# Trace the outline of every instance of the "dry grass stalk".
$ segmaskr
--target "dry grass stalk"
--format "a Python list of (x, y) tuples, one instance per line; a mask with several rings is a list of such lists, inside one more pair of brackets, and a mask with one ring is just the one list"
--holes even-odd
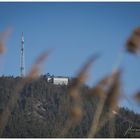
[(14, 108), (20, 96), (19, 92), (20, 92), (23, 87), (25, 83), (24, 80), (20, 80), (22, 81), (18, 83), (15, 88), (14, 93), (10, 98), (5, 108), (0, 117), (0, 137), (1, 137), (6, 126), (12, 111)]
[[(112, 112), (118, 112), (118, 103), (120, 95), (120, 88), (121, 90), (120, 85), (120, 73), (119, 71), (115, 73), (114, 74), (112, 84), (108, 92), (107, 98), (106, 101), (106, 105), (109, 107), (109, 111), (107, 115), (106, 115), (109, 119), (109, 130), (110, 134), (109, 132), (111, 138), (115, 137), (115, 116), (116, 114)], [(107, 120), (106, 117), (105, 119)], [(105, 120), (104, 122), (106, 122)]]
[(89, 94), (94, 96), (98, 96), (99, 97), (99, 101), (97, 105), (97, 106), (93, 120), (91, 124), (91, 127), (88, 134), (88, 138), (90, 138), (95, 137), (96, 133), (96, 132), (100, 118), (105, 102), (106, 96), (106, 91), (108, 88), (109, 83), (110, 85), (110, 76), (108, 76), (106, 77), (99, 82), (96, 86), (96, 87), (91, 90)]
[(51, 50), (47, 50), (49, 51), (46, 51), (39, 56), (35, 62), (31, 69), (27, 75), (26, 80), (29, 81), (37, 79), (39, 76), (43, 62), (45, 61), (49, 54), (50, 54)]
[(88, 96), (95, 98), (94, 97), (104, 98), (105, 94), (106, 95), (103, 91), (102, 87), (100, 85), (96, 85), (96, 87), (89, 89), (88, 94), (87, 92)]
[(81, 104), (82, 104), (80, 93), (80, 89), (83, 84), (84, 84), (87, 79), (89, 70), (92, 64), (96, 59), (98, 56), (93, 55), (89, 60), (88, 58), (88, 60), (77, 75), (75, 79), (73, 80), (71, 85), (70, 86), (68, 90), (68, 95), (71, 97), (72, 103), (70, 110), (70, 117), (66, 122), (64, 127), (59, 137), (64, 137), (71, 128), (74, 124), (75, 125), (81, 120), (83, 113)]
[(0, 54), (3, 54), (5, 51), (5, 46), (1, 40), (0, 42)]
[(89, 95), (98, 96), (99, 98), (99, 100), (95, 113), (91, 126), (90, 130), (88, 134), (89, 139), (90, 138), (95, 137), (95, 136), (97, 132), (96, 129), (97, 131), (98, 124), (100, 119), (101, 113), (102, 113), (106, 98), (107, 94), (106, 93), (110, 84), (110, 82), (111, 76), (107, 76), (101, 80), (96, 86), (96, 87), (90, 90)]
[[(102, 129), (105, 124), (111, 120), (113, 121), (111, 122), (109, 127), (110, 127), (113, 126), (111, 131), (112, 131), (110, 135), (110, 137), (114, 137), (115, 128), (114, 127), (115, 119), (113, 119), (116, 114), (116, 110), (114, 114), (114, 112), (115, 111), (113, 111), (109, 113), (105, 113), (103, 117), (103, 119), (101, 119), (96, 131), (97, 134), (101, 129)], [(113, 113), (113, 115), (108, 115), (111, 113)], [(109, 128), (109, 129), (110, 129), (111, 128)]]
[(116, 111), (118, 107), (117, 106), (120, 95), (120, 72), (119, 71), (113, 74), (113, 79), (112, 84), (108, 92), (107, 96), (106, 103), (109, 107), (111, 111), (114, 110)]
[[(117, 72), (118, 73), (114, 73), (110, 76), (105, 78), (98, 83), (96, 87), (91, 90), (92, 91), (89, 91), (93, 93), (89, 93), (95, 95), (99, 97), (99, 103), (98, 103), (92, 123), (91, 128), (89, 132), (88, 137), (91, 138), (96, 136), (97, 130), (99, 131), (98, 126), (98, 122), (99, 124), (101, 114), (104, 106), (104, 104), (108, 104), (110, 108), (110, 111), (112, 110), (116, 110), (118, 101), (116, 98), (118, 98), (119, 94), (119, 82), (118, 84), (119, 73)], [(112, 118), (113, 118), (112, 114), (114, 113), (110, 112), (108, 113), (110, 114), (107, 114), (108, 118), (109, 116), (111, 120), (112, 119), (112, 123), (111, 123), (110, 126), (112, 127), (112, 124), (113, 122), (114, 125), (114, 120)], [(114, 129), (112, 128), (110, 137), (114, 137)], [(103, 123), (106, 122), (106, 117), (104, 122), (103, 120)]]
[(77, 92), (84, 83), (86, 80), (88, 76), (89, 75), (87, 75), (90, 68), (92, 64), (98, 57), (98, 55), (94, 55), (89, 59), (88, 60), (86, 64), (85, 62), (85, 65), (81, 68), (80, 72), (79, 72), (74, 80), (73, 80), (71, 85), (70, 85), (68, 93), (70, 97), (76, 98), (74, 97), (76, 96), (78, 92)]
[(116, 132), (115, 127), (115, 117), (113, 113), (109, 113), (109, 119), (110, 117), (109, 122), (109, 137), (111, 138), (115, 138), (115, 130)]
[(73, 105), (73, 106), (70, 111), (70, 116), (72, 121), (73, 119), (73, 122), (78, 122), (82, 117), (83, 113), (81, 105), (81, 104), (80, 100), (77, 104)]
[(140, 27), (139, 27), (135, 29), (132, 34), (128, 40), (126, 44), (126, 48), (128, 52), (135, 54), (137, 54), (139, 52), (140, 48)]
[(5, 46), (7, 40), (9, 37), (12, 31), (12, 29), (11, 28), (7, 28), (4, 32), (0, 33), (0, 54), (3, 54), (6, 50), (6, 46), (5, 48), (6, 44)]
[(104, 91), (102, 90), (99, 91), (98, 89), (99, 95), (104, 95), (102, 96), (98, 96), (101, 98), (99, 98), (99, 102), (97, 106), (97, 108), (95, 112), (95, 113), (91, 126), (90, 130), (88, 134), (88, 138), (90, 138), (95, 137), (96, 133), (96, 129), (97, 129), (100, 117), (101, 114), (103, 109), (106, 96), (104, 96), (105, 95)]
[(38, 74), (40, 72), (40, 68), (45, 59), (47, 58), (50, 51), (48, 51), (44, 53), (39, 56), (39, 58), (38, 58), (33, 66), (33, 67), (29, 73), (26, 78), (21, 79), (21, 82), (18, 83), (15, 88), (13, 92), (16, 93), (12, 95), (9, 100), (6, 106), (4, 111), (3, 111), (1, 116), (0, 117), (0, 137), (2, 136), (3, 132), (4, 131), (8, 121), (11, 114), (11, 113), (16, 105), (20, 97), (20, 93), (22, 90), (25, 84), (31, 80), (32, 80), (38, 77), (39, 76), (35, 74)]
[(138, 91), (134, 96), (135, 99), (139, 102), (140, 102), (140, 91)]

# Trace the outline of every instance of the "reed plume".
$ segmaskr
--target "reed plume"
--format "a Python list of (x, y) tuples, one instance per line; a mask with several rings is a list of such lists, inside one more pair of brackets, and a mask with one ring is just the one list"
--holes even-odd
[(10, 28), (6, 28), (6, 30), (5, 31), (0, 33), (0, 54), (3, 54), (6, 50), (6, 43), (8, 39), (12, 32), (12, 29)]
[(132, 33), (128, 40), (126, 44), (126, 50), (131, 53), (134, 54), (135, 54), (139, 53), (140, 47), (140, 27), (137, 27)]
[(99, 98), (99, 99), (96, 110), (95, 109), (95, 114), (92, 121), (90, 130), (89, 130), (88, 134), (88, 138), (91, 138), (96, 136), (96, 133), (97, 129), (101, 114), (102, 113), (105, 102), (106, 96), (107, 96), (106, 91), (108, 87), (108, 84), (110, 84), (110, 77), (108, 76), (104, 78), (95, 86), (95, 87), (90, 90), (88, 94), (91, 95), (100, 97)]
[[(94, 88), (89, 91), (89, 95), (93, 94), (94, 96), (98, 96), (99, 98), (99, 102), (98, 102), (94, 117), (93, 118), (93, 119), (90, 130), (88, 134), (89, 139), (90, 138), (95, 137), (97, 133), (100, 129), (99, 128), (105, 124), (106, 120), (106, 115), (111, 119), (113, 118), (112, 113), (113, 115), (112, 111), (117, 109), (118, 98), (120, 93), (119, 90), (119, 86), (120, 86), (118, 82), (119, 79), (116, 78), (119, 78), (119, 72), (116, 73), (114, 73), (109, 76), (106, 77), (99, 82)], [(103, 125), (100, 124), (101, 118), (100, 118), (103, 111), (103, 108), (107, 103), (110, 109), (109, 113), (107, 114), (104, 116), (105, 120), (103, 120)], [(110, 132), (110, 137), (114, 137), (114, 133), (112, 122), (111, 124), (112, 130)]]
[(25, 84), (30, 81), (37, 78), (38, 76), (39, 71), (40, 73), (40, 69), (42, 65), (42, 64), (48, 56), (48, 55), (50, 51), (46, 51), (45, 53), (41, 54), (35, 62), (35, 63), (31, 69), (29, 73), (25, 78), (23, 77), (18, 83), (13, 91), (14, 95), (13, 93), (9, 100), (5, 108), (0, 117), (0, 137), (2, 136), (3, 132), (4, 131), (8, 121), (11, 114), (11, 113), (15, 107), (20, 97), (20, 94)]
[(140, 91), (138, 91), (134, 96), (135, 99), (139, 102), (140, 102)]
[(74, 127), (81, 119), (83, 114), (82, 105), (81, 107), (82, 102), (80, 94), (80, 89), (87, 79), (89, 71), (90, 68), (93, 63), (98, 57), (98, 55), (92, 55), (87, 61), (84, 65), (80, 70), (75, 79), (74, 78), (70, 86), (69, 85), (68, 94), (70, 96), (72, 103), (71, 101), (70, 110), (70, 116), (68, 120), (66, 122), (64, 128), (63, 128), (59, 137), (64, 137), (71, 128), (74, 124)]
[(26, 80), (29, 81), (34, 80), (38, 78), (42, 67), (43, 63), (48, 57), (51, 51), (52, 50), (48, 50), (44, 52), (36, 59), (36, 60), (28, 74), (27, 73)]

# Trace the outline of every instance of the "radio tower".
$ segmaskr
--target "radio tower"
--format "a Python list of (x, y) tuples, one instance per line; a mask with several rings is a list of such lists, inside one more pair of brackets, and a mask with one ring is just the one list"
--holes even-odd
[(25, 66), (24, 61), (24, 35), (22, 31), (21, 45), (21, 49), (20, 58), (20, 74), (22, 78), (25, 74), (25, 68), (24, 64)]

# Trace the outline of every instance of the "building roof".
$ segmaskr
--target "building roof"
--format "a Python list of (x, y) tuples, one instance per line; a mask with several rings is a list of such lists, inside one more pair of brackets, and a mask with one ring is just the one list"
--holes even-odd
[(50, 77), (57, 78), (68, 78), (70, 77), (62, 76), (52, 76)]

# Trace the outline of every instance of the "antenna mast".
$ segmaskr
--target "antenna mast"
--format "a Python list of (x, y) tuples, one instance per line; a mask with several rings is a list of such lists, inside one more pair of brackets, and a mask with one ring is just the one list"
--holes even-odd
[(21, 49), (20, 58), (20, 74), (22, 78), (25, 74), (25, 70), (24, 57), (24, 35), (22, 31), (21, 45)]

